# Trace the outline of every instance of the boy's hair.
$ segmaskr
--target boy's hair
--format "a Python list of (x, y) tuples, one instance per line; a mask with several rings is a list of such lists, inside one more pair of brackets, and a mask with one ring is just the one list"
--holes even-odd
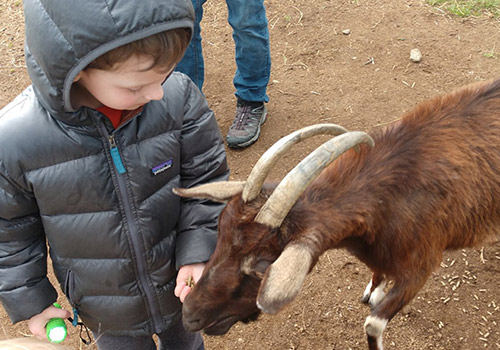
[(159, 33), (130, 43), (116, 48), (102, 55), (89, 64), (86, 68), (91, 68), (103, 70), (111, 70), (117, 64), (125, 61), (134, 55), (145, 56), (153, 57), (153, 63), (151, 67), (156, 67), (162, 69), (172, 69), (182, 58), (186, 49), (189, 44), (191, 33), (190, 29), (186, 28), (178, 28)]

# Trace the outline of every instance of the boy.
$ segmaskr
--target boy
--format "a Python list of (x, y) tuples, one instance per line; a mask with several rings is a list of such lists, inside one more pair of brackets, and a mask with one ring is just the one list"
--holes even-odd
[(221, 209), (220, 205), (205, 201), (182, 201), (171, 192), (172, 187), (188, 187), (201, 183), (227, 179), (228, 171), (223, 142), (214, 116), (200, 92), (187, 77), (179, 73), (171, 73), (189, 43), (194, 17), (190, 0), (148, 0), (134, 1), (100, 0), (24, 0), (26, 32), (25, 54), (32, 85), (0, 112), (0, 300), (13, 322), (29, 319), (28, 326), (36, 336), (43, 338), (45, 323), (52, 317), (68, 317), (70, 313), (52, 306), (58, 295), (46, 277), (46, 241), (49, 247), (55, 274), (77, 317), (94, 333), (99, 349), (156, 349), (151, 335), (158, 334), (161, 349), (203, 349), (201, 335), (188, 333), (183, 329), (180, 318), (181, 302), (190, 290), (185, 281), (191, 276), (196, 282), (215, 246), (217, 218)]

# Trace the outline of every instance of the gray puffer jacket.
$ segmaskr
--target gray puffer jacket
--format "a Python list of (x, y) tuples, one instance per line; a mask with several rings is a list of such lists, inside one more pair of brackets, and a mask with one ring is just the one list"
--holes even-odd
[[(24, 0), (26, 30), (26, 61), (32, 85), (0, 111), (0, 300), (13, 322), (28, 319), (55, 302), (58, 294), (47, 278), (47, 241), (57, 280), (70, 302), (90, 329), (117, 335), (145, 335), (161, 332), (180, 315), (181, 304), (174, 295), (176, 271), (182, 265), (207, 261), (215, 248), (217, 219), (222, 206), (208, 201), (182, 200), (172, 193), (172, 187), (190, 187), (201, 183), (228, 179), (228, 171), (224, 147), (217, 123), (202, 94), (185, 75), (174, 73), (164, 84), (163, 100), (149, 102), (138, 115), (116, 129), (104, 115), (90, 108), (73, 109), (70, 101), (71, 85), (76, 75), (90, 62), (110, 49), (159, 32), (178, 27), (192, 28), (194, 15), (190, 0), (142, 0), (138, 1), (100, 0)], [(119, 156), (124, 166), (117, 163)]]

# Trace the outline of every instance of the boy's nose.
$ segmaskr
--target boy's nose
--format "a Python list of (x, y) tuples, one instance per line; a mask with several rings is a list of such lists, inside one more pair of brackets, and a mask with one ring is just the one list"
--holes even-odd
[(152, 86), (145, 90), (144, 93), (144, 97), (148, 100), (160, 100), (163, 96), (163, 89), (161, 85), (156, 85), (158, 86)]

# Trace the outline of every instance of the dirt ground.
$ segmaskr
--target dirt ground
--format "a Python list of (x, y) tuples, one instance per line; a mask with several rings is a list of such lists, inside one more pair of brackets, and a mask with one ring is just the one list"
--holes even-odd
[[(280, 0), (265, 0), (271, 36), (272, 72), (268, 92), (270, 97), (269, 116), (258, 142), (250, 148), (240, 151), (227, 150), (233, 179), (245, 179), (258, 157), (279, 138), (303, 126), (323, 122), (337, 123), (349, 129), (370, 131), (397, 119), (419, 102), (466, 84), (500, 76), (500, 20), (484, 16), (464, 19), (449, 15), (446, 11), (429, 6), (422, 0)], [(420, 349), (453, 350), (500, 349), (500, 242), (488, 246), (446, 253), (441, 265), (410, 305), (390, 322), (384, 336), (385, 349)], [(260, 317), (258, 321), (247, 325), (237, 323), (226, 336), (205, 337), (207, 349), (366, 349), (363, 323), (370, 309), (358, 302), (371, 275), (366, 267), (343, 251), (330, 251), (324, 254), (308, 278), (300, 295), (291, 305), (277, 315)], [(224, 0), (213, 0), (206, 3), (203, 33), (207, 75), (204, 91), (218, 119), (221, 130), (224, 135), (231, 124), (235, 108), (232, 81), (234, 71), (233, 44)], [(0, 0), (0, 108), (29, 84), (23, 57), (23, 32), (22, 3), (18, 0)], [(300, 146), (278, 163), (270, 177), (280, 178), (318, 144), (312, 141)], [(28, 333), (25, 323), (11, 325), (4, 311), (0, 307), (0, 339), (21, 336)], [(68, 343), (76, 349), (96, 349), (94, 345), (87, 347), (79, 345), (77, 331), (71, 328)], [(410, 62), (410, 49), (418, 48), (424, 55), (420, 63)]]

